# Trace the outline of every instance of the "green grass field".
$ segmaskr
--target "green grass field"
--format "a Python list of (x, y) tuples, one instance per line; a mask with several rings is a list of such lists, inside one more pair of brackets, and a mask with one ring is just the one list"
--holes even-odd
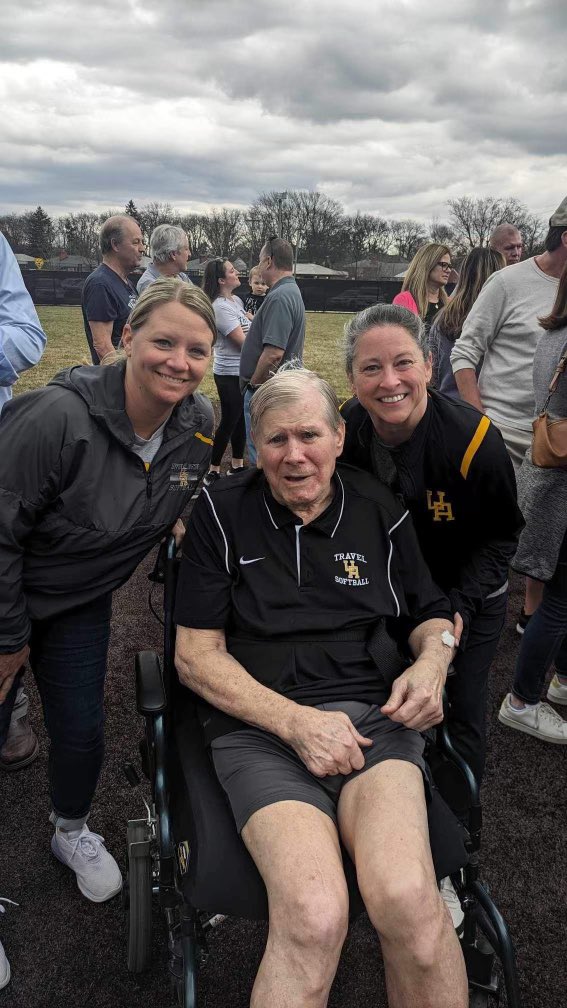
[[(83, 328), (80, 307), (39, 306), (38, 314), (48, 338), (47, 346), (41, 361), (37, 366), (23, 375), (14, 388), (16, 394), (45, 385), (58, 371), (74, 364), (90, 362), (90, 358)], [(350, 314), (308, 313), (304, 360), (306, 366), (316, 371), (329, 381), (341, 399), (348, 397), (349, 389), (344, 370), (341, 345), (344, 322), (350, 318)], [(213, 399), (217, 398), (210, 366), (201, 389)]]

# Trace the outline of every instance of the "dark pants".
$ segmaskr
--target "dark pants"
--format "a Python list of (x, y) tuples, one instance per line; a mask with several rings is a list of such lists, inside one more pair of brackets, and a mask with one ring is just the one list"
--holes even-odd
[[(42, 702), (46, 727), (50, 740), (49, 763), (49, 780), (54, 823), (70, 829), (79, 828), (87, 818), (98, 780), (104, 753), (104, 686), (110, 630), (112, 596), (108, 594), (91, 603), (47, 620), (33, 621), (30, 642), (30, 661)], [(6, 737), (18, 685), (16, 680), (5, 703), (0, 706), (0, 749)]]
[(454, 674), (448, 677), (446, 686), (450, 707), (448, 722), (451, 737), (457, 751), (470, 766), (479, 785), (483, 777), (486, 755), (486, 713), (489, 670), (495, 655), (505, 621), (507, 597), (507, 591), (486, 601), (480, 614), (475, 617), (471, 624), (464, 653), (459, 652), (454, 661)]
[(221, 421), (215, 433), (214, 444), (211, 457), (211, 465), (218, 466), (221, 461), (230, 438), (233, 459), (243, 458), (244, 448), (246, 440), (246, 432), (243, 408), (243, 398), (240, 388), (239, 376), (214, 374), (214, 380), (219, 394), (221, 414)]
[(517, 661), (512, 691), (526, 703), (535, 704), (539, 702), (546, 676), (553, 663), (560, 674), (567, 675), (567, 535), (562, 544), (554, 576), (544, 586), (541, 604), (531, 618), (524, 632)]

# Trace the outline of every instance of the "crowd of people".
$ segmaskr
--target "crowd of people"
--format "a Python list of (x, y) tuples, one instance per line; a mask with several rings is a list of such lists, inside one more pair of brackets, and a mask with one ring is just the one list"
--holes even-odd
[[(28, 663), (37, 684), (47, 730), (53, 854), (75, 873), (80, 892), (95, 903), (111, 899), (123, 886), (118, 864), (88, 820), (104, 755), (104, 689), (113, 593), (166, 533), (173, 530), (183, 551), (176, 609), (179, 678), (202, 698), (202, 724), (239, 832), (267, 884), (271, 930), (250, 1003), (266, 1004), (284, 980), (291, 1004), (325, 1006), (348, 925), (348, 899), (339, 849), (342, 842), (355, 862), (364, 903), (381, 941), (391, 1004), (466, 1006), (466, 973), (457, 937), (464, 915), (449, 877), (436, 882), (427, 829), (422, 733), (443, 718), (441, 695), (446, 686), (450, 737), (481, 785), (485, 761), (487, 682), (505, 620), (510, 566), (526, 577), (526, 596), (516, 627), (522, 636), (515, 674), (498, 716), (502, 725), (552, 743), (567, 744), (567, 723), (553, 705), (567, 705), (567, 442), (557, 441), (552, 463), (532, 459), (532, 421), (542, 415), (549, 431), (567, 416), (567, 198), (552, 215), (543, 254), (522, 261), (521, 235), (512, 224), (498, 225), (487, 248), (475, 248), (456, 265), (447, 246), (430, 241), (416, 252), (393, 304), (373, 304), (345, 326), (345, 369), (353, 397), (340, 406), (330, 385), (302, 367), (306, 316), (288, 242), (274, 235), (266, 240), (250, 276), (251, 294), (241, 301), (239, 275), (228, 258), (210, 259), (200, 289), (186, 277), (189, 243), (182, 228), (159, 224), (150, 237), (151, 262), (134, 288), (129, 277), (143, 254), (143, 235), (131, 216), (110, 217), (100, 231), (102, 262), (84, 284), (82, 313), (93, 364), (72, 366), (38, 390), (10, 399), (10, 386), (40, 358), (46, 339), (7, 243), (0, 235), (0, 498), (0, 769), (22, 769), (37, 757), (38, 743), (29, 720), (23, 677)], [(198, 390), (211, 360), (221, 410), (216, 432), (212, 405)], [(0, 988), (10, 980), (9, 963), (0, 943)], [(186, 531), (181, 520), (196, 497)], [(221, 474), (228, 443), (231, 463)]]

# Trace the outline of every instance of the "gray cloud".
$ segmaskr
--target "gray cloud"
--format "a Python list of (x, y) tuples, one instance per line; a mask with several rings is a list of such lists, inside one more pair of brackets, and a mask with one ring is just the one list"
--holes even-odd
[(157, 198), (188, 209), (225, 203), (245, 206), (260, 190), (320, 187), (349, 208), (394, 215), (443, 216), (445, 199), (458, 195), (515, 195), (546, 216), (567, 191), (565, 171), (566, 71), (564, 48), (567, 8), (561, 0), (465, 0), (444, 10), (415, 0), (360, 0), (355, 9), (336, 0), (289, 1), (286, 5), (256, 0), (209, 0), (204, 4), (141, 0), (94, 0), (90, 7), (73, 0), (29, 1), (14, 15), (5, 5), (0, 11), (0, 36), (4, 41), (0, 77), (3, 117), (0, 145), (1, 210), (41, 204), (51, 209), (119, 206), (132, 196), (138, 203)]

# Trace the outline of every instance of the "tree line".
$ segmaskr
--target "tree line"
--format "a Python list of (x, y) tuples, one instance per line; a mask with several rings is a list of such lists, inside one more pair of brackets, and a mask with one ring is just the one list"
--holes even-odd
[(462, 197), (447, 201), (447, 219), (433, 219), (427, 224), (412, 218), (394, 219), (367, 213), (345, 214), (342, 204), (319, 191), (263, 192), (247, 209), (213, 208), (206, 213), (182, 213), (166, 202), (153, 201), (139, 207), (130, 199), (123, 210), (109, 209), (103, 213), (81, 212), (51, 218), (40, 205), (33, 211), (0, 215), (0, 227), (14, 251), (47, 258), (60, 250), (96, 261), (100, 259), (98, 236), (101, 223), (113, 213), (126, 213), (137, 220), (148, 243), (152, 230), (161, 222), (180, 225), (187, 232), (193, 257), (216, 255), (242, 259), (248, 263), (255, 261), (265, 239), (271, 235), (284, 237), (293, 244), (296, 260), (333, 266), (359, 262), (371, 256), (384, 257), (390, 254), (408, 262), (424, 242), (437, 241), (450, 247), (454, 255), (465, 254), (470, 248), (487, 244), (492, 228), (505, 221), (514, 224), (522, 233), (526, 256), (537, 254), (542, 248), (546, 225), (517, 199), (500, 197)]

